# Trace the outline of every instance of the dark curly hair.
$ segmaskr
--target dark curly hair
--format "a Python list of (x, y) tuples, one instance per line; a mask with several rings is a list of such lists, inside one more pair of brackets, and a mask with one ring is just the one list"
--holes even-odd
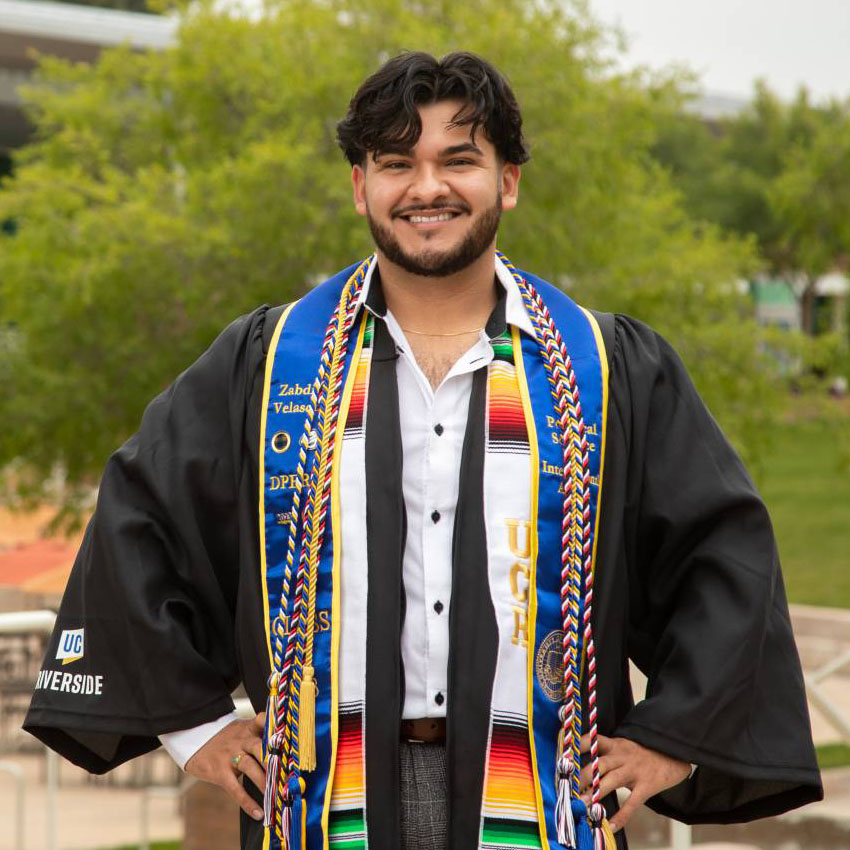
[(468, 52), (453, 52), (438, 60), (426, 52), (406, 52), (390, 60), (363, 82), (351, 100), (345, 118), (337, 124), (337, 138), (344, 155), (352, 165), (364, 165), (367, 153), (391, 149), (407, 150), (415, 145), (422, 132), (418, 106), (451, 99), (462, 101), (463, 105), (453, 119), (453, 126), (471, 125), (472, 138), (480, 127), (494, 147), (502, 161), (520, 165), (530, 158), (522, 133), (522, 120), (519, 106), (507, 81), (496, 68), (479, 56)]

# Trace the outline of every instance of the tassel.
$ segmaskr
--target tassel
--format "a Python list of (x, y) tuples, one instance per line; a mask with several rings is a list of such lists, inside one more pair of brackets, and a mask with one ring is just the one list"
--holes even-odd
[(570, 804), (570, 791), (571, 775), (573, 768), (572, 762), (563, 757), (559, 760), (558, 769), (557, 796), (555, 811), (555, 818), (557, 829), (557, 841), (570, 850), (577, 850), (575, 824)]
[(603, 836), (603, 850), (616, 850), (616, 838), (610, 826), (608, 819), (604, 818), (602, 821), (599, 829)]
[(591, 823), (592, 841), (593, 850), (605, 850), (605, 837), (600, 824), (595, 823)]
[(264, 818), (263, 822), (265, 829), (273, 825), (274, 817), (274, 804), (276, 791), (280, 777), (280, 770), (281, 760), (279, 750), (270, 748), (267, 762), (266, 773), (266, 782), (264, 794)]
[(318, 690), (317, 684), (314, 678), (314, 668), (310, 666), (304, 666), (299, 703), (298, 743), (299, 751), (299, 765), (301, 770), (309, 772), (315, 770), (317, 765), (315, 731), (316, 698)]
[(291, 825), (292, 817), (292, 803), (287, 799), (284, 804), (283, 810), (281, 816), (280, 832), (277, 834), (280, 840), (281, 850), (290, 850)]
[(581, 800), (572, 800), (572, 812), (575, 823), (576, 837), (576, 850), (594, 850), (594, 838), (590, 823), (587, 814), (587, 809), (585, 803)]
[(280, 736), (275, 730), (275, 719), (277, 708), (278, 684), (278, 676), (276, 672), (270, 679), (270, 694), (267, 702), (263, 743), (264, 747), (264, 765), (266, 769), (266, 782), (264, 792), (264, 814), (263, 825), (267, 829), (274, 824), (274, 806), (275, 796), (281, 772), (281, 763)]
[(306, 850), (306, 822), (307, 806), (304, 797), (306, 786), (303, 779), (294, 775), (289, 778), (288, 795), (289, 800), (287, 808), (290, 814), (284, 830), (284, 836), (285, 850)]
[(616, 840), (607, 819), (605, 810), (601, 803), (596, 803), (591, 806), (590, 815), (590, 821), (593, 833), (593, 850), (616, 850)]

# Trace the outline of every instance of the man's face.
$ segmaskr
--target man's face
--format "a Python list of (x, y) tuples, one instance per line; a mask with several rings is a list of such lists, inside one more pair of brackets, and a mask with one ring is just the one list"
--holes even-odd
[(463, 105), (451, 99), (419, 107), (423, 131), (412, 150), (368, 152), (365, 167), (355, 166), (352, 171), (355, 205), (358, 212), (366, 216), (379, 253), (408, 272), (423, 276), (445, 276), (461, 271), (494, 246), (501, 212), (516, 205), (519, 174), (519, 166), (499, 162), (495, 149), (479, 128), (473, 142), (469, 126), (450, 127), (451, 120)]

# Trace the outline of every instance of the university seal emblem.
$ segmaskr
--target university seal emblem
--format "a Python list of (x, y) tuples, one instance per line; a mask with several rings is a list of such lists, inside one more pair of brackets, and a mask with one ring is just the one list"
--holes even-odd
[(563, 699), (564, 688), (563, 643), (564, 631), (556, 630), (549, 633), (543, 640), (538, 649), (535, 661), (536, 678), (541, 688), (547, 697), (556, 703)]

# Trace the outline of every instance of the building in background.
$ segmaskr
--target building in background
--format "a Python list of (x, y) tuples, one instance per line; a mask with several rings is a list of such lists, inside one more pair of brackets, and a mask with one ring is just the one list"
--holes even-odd
[[(760, 278), (750, 282), (750, 293), (755, 306), (755, 317), (759, 324), (776, 326), (785, 330), (802, 331), (802, 311), (798, 292), (793, 281), (776, 278)], [(848, 297), (850, 293), (850, 278), (842, 272), (834, 271), (819, 278), (815, 284), (814, 335), (828, 333), (846, 334), (848, 314)]]
[(801, 331), (801, 312), (799, 303), (791, 286), (783, 280), (768, 278), (755, 280), (750, 283), (750, 294), (755, 305), (757, 322), (763, 326), (771, 325), (787, 330)]
[[(78, 62), (93, 62), (104, 48), (126, 43), (137, 49), (163, 49), (173, 42), (177, 26), (175, 18), (117, 9), (42, 0), (0, 0), (0, 175), (8, 173), (11, 167), (10, 157), (11, 151), (25, 144), (33, 132), (22, 109), (18, 88), (29, 81), (37, 60), (32, 55), (34, 51)], [(134, 0), (115, 0), (115, 5), (139, 4)]]

